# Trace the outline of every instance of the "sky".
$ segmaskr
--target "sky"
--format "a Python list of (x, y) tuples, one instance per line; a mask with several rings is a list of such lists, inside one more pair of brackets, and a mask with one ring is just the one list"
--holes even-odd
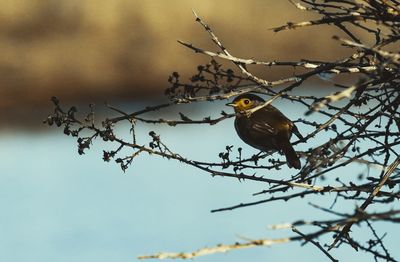
[[(252, 194), (265, 188), (261, 183), (210, 176), (194, 168), (153, 156), (143, 155), (134, 161), (132, 166), (124, 174), (115, 162), (106, 163), (101, 160), (104, 143), (97, 143), (83, 156), (78, 155), (74, 139), (63, 135), (62, 131), (52, 127), (40, 132), (3, 131), (0, 136), (1, 175), (0, 180), (0, 206), (2, 211), (0, 217), (0, 261), (18, 262), (27, 261), (72, 261), (76, 262), (91, 261), (101, 262), (110, 261), (137, 261), (137, 256), (155, 253), (160, 251), (177, 252), (183, 251), (190, 252), (202, 247), (209, 247), (222, 243), (227, 244), (248, 239), (283, 237), (293, 235), (290, 230), (275, 231), (268, 229), (268, 225), (290, 222), (300, 219), (316, 219), (330, 216), (309, 206), (309, 201), (329, 208), (335, 195), (318, 198), (305, 198), (287, 202), (276, 202), (220, 213), (209, 213), (213, 209), (266, 198), (266, 196), (253, 197)], [(234, 132), (232, 118), (214, 126), (182, 126), (178, 127), (152, 126), (178, 153), (193, 158), (205, 160), (215, 159), (227, 144), (241, 145), (249, 155), (255, 152), (241, 142)], [(197, 261), (327, 261), (326, 257), (311, 244), (290, 243), (271, 247), (262, 247), (196, 258)], [(372, 257), (361, 252), (355, 253), (347, 247), (333, 251), (334, 258), (355, 261), (371, 261)], [(400, 252), (395, 245), (399, 240), (398, 236), (389, 235), (385, 238), (392, 255), (399, 258)], [(335, 207), (344, 212), (353, 212), (355, 205), (353, 201), (345, 205)], [(391, 230), (390, 224), (381, 223), (376, 225), (382, 234)], [(290, 118), (296, 117), (299, 111), (287, 105), (287, 113)], [(204, 110), (203, 115), (222, 108), (217, 104)], [(138, 128), (139, 137), (145, 136), (149, 127)], [(354, 232), (361, 236), (368, 235), (357, 227), (353, 227)], [(127, 130), (128, 126), (120, 126), (121, 133)], [(278, 175), (272, 172), (267, 175), (272, 177)], [(278, 103), (278, 108), (284, 107)]]

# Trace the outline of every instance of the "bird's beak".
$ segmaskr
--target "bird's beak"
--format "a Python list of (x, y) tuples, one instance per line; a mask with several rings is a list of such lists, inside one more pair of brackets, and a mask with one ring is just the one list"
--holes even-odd
[(234, 103), (227, 103), (226, 106), (236, 107), (236, 104)]

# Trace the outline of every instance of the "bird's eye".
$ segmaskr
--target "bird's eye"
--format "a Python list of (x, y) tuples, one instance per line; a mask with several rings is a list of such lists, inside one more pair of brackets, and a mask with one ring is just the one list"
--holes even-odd
[(246, 99), (243, 101), (245, 105), (247, 105), (251, 102), (247, 99)]

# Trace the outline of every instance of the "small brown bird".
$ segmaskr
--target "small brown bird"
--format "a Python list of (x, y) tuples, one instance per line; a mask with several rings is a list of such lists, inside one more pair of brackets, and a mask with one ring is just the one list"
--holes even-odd
[(271, 105), (265, 106), (254, 112), (249, 116), (246, 111), (254, 108), (265, 102), (262, 98), (256, 95), (247, 93), (240, 95), (234, 99), (232, 103), (226, 105), (234, 107), (236, 113), (235, 128), (239, 136), (244, 142), (253, 147), (262, 151), (275, 150), (281, 151), (285, 154), (288, 166), (291, 168), (300, 169), (301, 165), (299, 158), (297, 155), (290, 142), (290, 138), (293, 133), (301, 139), (303, 138), (294, 124), (276, 108)]

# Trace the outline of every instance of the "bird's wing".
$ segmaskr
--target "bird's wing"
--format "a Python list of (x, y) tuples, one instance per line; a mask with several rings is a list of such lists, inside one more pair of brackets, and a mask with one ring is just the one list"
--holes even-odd
[(276, 135), (278, 131), (277, 129), (273, 127), (269, 124), (265, 122), (257, 121), (252, 121), (251, 125), (250, 130), (253, 130), (257, 132), (262, 133), (266, 135)]
[(299, 139), (304, 139), (304, 138), (301, 134), (296, 126), (296, 125), (293, 124), (292, 131)]

